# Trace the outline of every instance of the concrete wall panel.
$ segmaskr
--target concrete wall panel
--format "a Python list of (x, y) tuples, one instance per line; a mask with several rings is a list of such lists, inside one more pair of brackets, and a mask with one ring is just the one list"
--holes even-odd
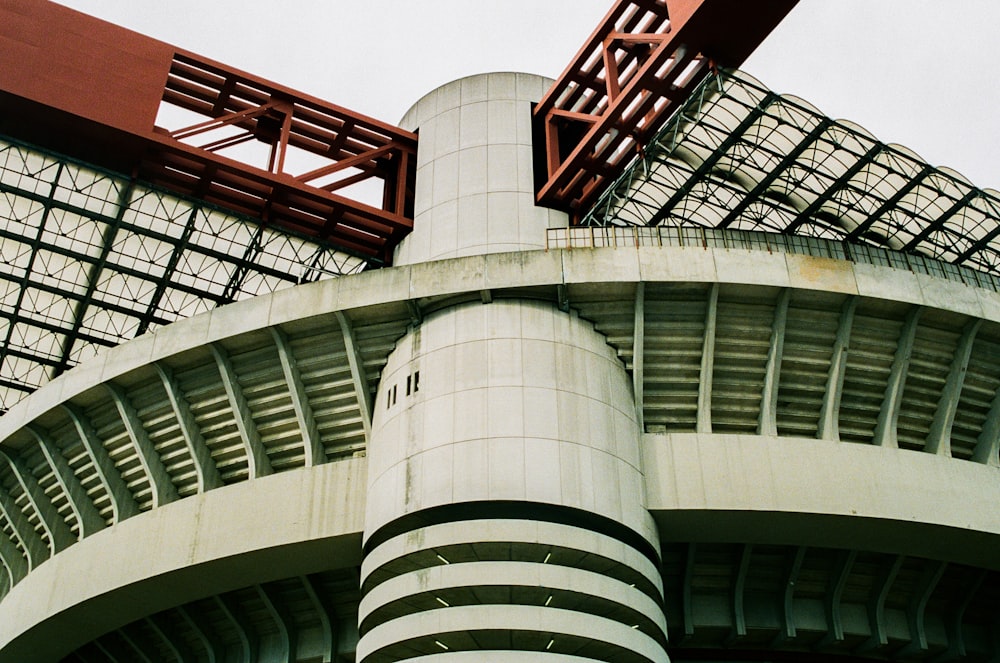
[(660, 526), (665, 540), (774, 542), (836, 547), (844, 541), (863, 541), (867, 549), (1000, 569), (1000, 517), (995, 509), (980, 509), (973, 505), (998, 503), (1000, 491), (996, 468), (919, 452), (821, 440), (743, 435), (680, 434), (646, 435), (643, 442), (649, 507)]
[(365, 499), (363, 487), (367, 467), (364, 458), (281, 474), (184, 499), (139, 515), (87, 538), (43, 564), (18, 585), (0, 602), (0, 661), (54, 661), (98, 634), (171, 606), (259, 582), (360, 564), (360, 538)]

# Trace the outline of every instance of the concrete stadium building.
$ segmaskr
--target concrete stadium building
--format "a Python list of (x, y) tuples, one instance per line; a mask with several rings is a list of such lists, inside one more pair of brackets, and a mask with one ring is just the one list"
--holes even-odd
[[(586, 205), (557, 209), (536, 204), (544, 174), (539, 117), (554, 82), (530, 74), (494, 73), (464, 78), (430, 92), (393, 128), (370, 122), (363, 137), (383, 130), (391, 141), (344, 159), (387, 181), (384, 209), (352, 208), (332, 197), (336, 231), (309, 232), (295, 181), (255, 217), (242, 207), (264, 175), (219, 181), (230, 161), (139, 160), (132, 171), (112, 162), (139, 143), (113, 118), (102, 135), (81, 119), (71, 140), (55, 131), (33, 95), (52, 94), (31, 81), (0, 80), (0, 101), (13, 111), (0, 123), (0, 398), (0, 662), (387, 662), (982, 661), (1000, 661), (1000, 196), (791, 97), (775, 94), (746, 74), (698, 60), (696, 77), (676, 55), (671, 78), (684, 93), (632, 153)], [(262, 142), (291, 131), (310, 140), (348, 125), (324, 105), (170, 49), (166, 101), (212, 89), (261, 89), (271, 96), (215, 112)], [(138, 37), (45, 1), (6, 10), (8, 20), (69, 27), (59, 34), (109, 34), (114, 47)], [(366, 244), (394, 213), (408, 226), (369, 251)], [(641, 2), (617, 5), (648, 33)], [(81, 109), (51, 107), (60, 127)], [(122, 145), (110, 158), (96, 147)]]

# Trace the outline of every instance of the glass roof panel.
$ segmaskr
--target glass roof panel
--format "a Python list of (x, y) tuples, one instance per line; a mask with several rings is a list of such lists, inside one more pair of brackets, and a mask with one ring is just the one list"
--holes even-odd
[(643, 153), (601, 198), (582, 222), (587, 225), (701, 226), (816, 236), (870, 244), (930, 257), (996, 274), (1000, 263), (1000, 199), (997, 192), (978, 190), (953, 170), (931, 167), (904, 146), (880, 143), (854, 123), (825, 117), (812, 106), (794, 97), (777, 95), (743, 72), (725, 71), (707, 78), (645, 148)]
[(221, 304), (283, 288), (301, 281), (333, 277), (365, 269), (366, 261), (335, 250), (330, 244), (264, 227), (258, 220), (226, 212), (197, 201), (172, 196), (120, 175), (98, 169), (10, 140), (0, 139), (0, 413), (63, 371), (109, 347), (182, 318), (207, 311)]

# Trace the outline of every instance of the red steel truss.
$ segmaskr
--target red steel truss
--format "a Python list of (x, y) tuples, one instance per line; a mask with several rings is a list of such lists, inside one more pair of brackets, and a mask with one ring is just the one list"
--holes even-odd
[[(141, 179), (287, 227), (332, 240), (350, 252), (389, 262), (392, 249), (412, 227), (412, 205), (415, 167), (416, 135), (321, 100), (286, 89), (187, 52), (178, 51), (173, 57), (163, 95), (163, 102), (201, 115), (209, 119), (168, 133), (156, 129), (139, 169)], [(263, 170), (220, 156), (218, 151), (253, 141), (265, 143), (269, 153)], [(372, 178), (382, 181), (381, 209), (364, 204), (338, 193), (347, 187)], [(295, 176), (286, 171), (287, 158), (292, 148), (320, 157), (323, 163)]]
[(798, 0), (769, 0), (760, 3), (743, 0), (619, 0), (534, 110), (536, 203), (566, 211), (577, 223), (604, 189), (618, 176), (674, 110), (715, 66), (738, 67), (795, 5)]
[[(411, 228), (417, 135), (44, 0), (8, 0), (0, 5), (0, 104), (0, 132), (129, 174), (156, 185), (258, 218), (265, 224), (291, 229), (332, 243), (343, 250), (383, 264), (390, 262), (393, 248)], [(368, 179), (382, 186), (380, 208), (345, 196), (345, 189)], [(169, 129), (156, 126), (162, 108), (173, 107), (194, 118), (187, 127)], [(288, 155), (294, 151), (308, 156), (308, 172), (290, 173)], [(255, 164), (246, 158), (246, 144), (266, 146), (266, 164)]]

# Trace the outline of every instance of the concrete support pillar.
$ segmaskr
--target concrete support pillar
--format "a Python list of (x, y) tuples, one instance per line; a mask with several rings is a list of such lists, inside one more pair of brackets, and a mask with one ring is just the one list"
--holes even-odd
[[(667, 661), (658, 535), (645, 503), (637, 413), (630, 378), (605, 338), (571, 312), (552, 303), (494, 298), (488, 292), (480, 302), (457, 305), (420, 317), (390, 355), (376, 396), (369, 447), (369, 476), (357, 661), (364, 663), (388, 662), (416, 656), (485, 656), (484, 660), (614, 660), (659, 663)], [(420, 131), (414, 229), (396, 252), (397, 265), (487, 253), (544, 249), (546, 228), (567, 223), (565, 214), (534, 206), (530, 109), (549, 84), (544, 78), (521, 74), (490, 74), (462, 79), (430, 93), (412, 108), (401, 124)]]
[(398, 660), (403, 652), (519, 650), (535, 652), (539, 659), (573, 653), (598, 659), (612, 651), (614, 660), (667, 661), (657, 532), (645, 505), (638, 426), (628, 375), (603, 336), (588, 323), (547, 303), (509, 300), (460, 305), (434, 313), (398, 343), (385, 368), (375, 408), (371, 441), (360, 620), (359, 662)]
[(536, 75), (517, 73), (491, 73), (460, 79), (432, 91), (413, 106), (399, 123), (402, 127), (419, 132), (416, 181), (414, 229), (398, 247), (393, 261), (398, 265), (488, 253), (545, 249), (545, 229), (569, 224), (565, 213), (535, 206), (532, 157), (531, 104), (539, 100), (552, 81)]

